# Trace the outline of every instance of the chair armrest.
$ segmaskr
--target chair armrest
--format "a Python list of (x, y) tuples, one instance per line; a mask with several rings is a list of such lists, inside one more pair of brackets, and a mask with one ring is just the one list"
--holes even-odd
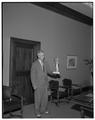
[(16, 97), (14, 98), (22, 99), (23, 96), (19, 96), (19, 95), (12, 94), (11, 97)]
[(16, 95), (12, 95), (12, 97), (19, 99), (21, 103), (21, 114), (23, 114), (23, 104), (24, 100), (23, 96)]
[(65, 87), (63, 84), (62, 88), (69, 89), (73, 88), (72, 87), (72, 86), (69, 87), (65, 85)]
[(72, 84), (72, 86), (79, 87), (81, 88), (81, 85), (77, 84)]
[(3, 104), (5, 102), (11, 102), (12, 98), (11, 97), (9, 98), (4, 99), (2, 100)]
[(77, 84), (72, 84), (72, 87), (78, 87), (80, 90), (81, 92), (82, 86)]
[[(80, 88), (79, 89), (81, 94), (82, 90), (82, 86), (78, 84), (72, 84), (72, 87)], [(75, 88), (73, 88), (73, 89), (74, 89)]]
[(59, 92), (64, 92), (65, 90), (63, 86), (59, 86)]

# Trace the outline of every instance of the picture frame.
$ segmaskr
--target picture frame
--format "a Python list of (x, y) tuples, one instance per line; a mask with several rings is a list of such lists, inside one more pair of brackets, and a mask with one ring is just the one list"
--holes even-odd
[(69, 55), (71, 56), (67, 56), (67, 69), (76, 69), (77, 67), (77, 56), (75, 56)]

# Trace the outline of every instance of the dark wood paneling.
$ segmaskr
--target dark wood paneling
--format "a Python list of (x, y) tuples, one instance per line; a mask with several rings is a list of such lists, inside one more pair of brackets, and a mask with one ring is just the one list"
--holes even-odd
[(61, 3), (55, 2), (34, 2), (31, 4), (34, 4), (41, 7), (45, 8), (52, 11), (65, 16), (73, 19), (79, 21), (88, 25), (93, 25), (93, 19), (83, 14), (68, 7), (64, 5), (59, 4)]
[(30, 76), (30, 72), (32, 64), (37, 58), (37, 52), (40, 48), (40, 42), (28, 40), (25, 40), (17, 38), (11, 37), (10, 44), (10, 72), (9, 85), (14, 88), (15, 88), (18, 93), (18, 94), (23, 95), (24, 99), (24, 103), (27, 104), (33, 103), (34, 99), (34, 93), (32, 85)]

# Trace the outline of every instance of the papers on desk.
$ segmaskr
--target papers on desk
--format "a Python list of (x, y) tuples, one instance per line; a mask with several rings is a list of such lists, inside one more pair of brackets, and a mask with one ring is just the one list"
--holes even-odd
[(84, 96), (90, 97), (93, 97), (92, 93), (90, 93)]
[(56, 78), (60, 78), (60, 72), (55, 72), (57, 71), (53, 72), (53, 76)]
[(93, 97), (92, 93), (88, 93), (87, 95), (84, 95), (89, 98), (89, 101), (90, 103), (93, 102)]
[(60, 78), (60, 73), (58, 72), (52, 72), (52, 74), (48, 74), (49, 77), (56, 78)]
[(55, 72), (57, 71), (53, 72), (53, 74), (60, 74), (60, 72)]

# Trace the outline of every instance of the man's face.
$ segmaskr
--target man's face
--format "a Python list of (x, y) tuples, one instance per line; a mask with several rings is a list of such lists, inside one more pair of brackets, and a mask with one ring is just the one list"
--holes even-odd
[(43, 52), (39, 52), (41, 53), (38, 53), (38, 58), (42, 61), (43, 61), (45, 57)]

